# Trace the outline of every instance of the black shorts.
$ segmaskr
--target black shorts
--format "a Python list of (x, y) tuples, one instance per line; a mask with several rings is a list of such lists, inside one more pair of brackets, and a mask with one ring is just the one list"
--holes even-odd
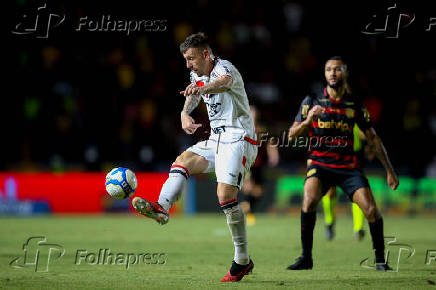
[(353, 199), (353, 195), (355, 191), (361, 188), (370, 187), (367, 179), (363, 173), (360, 169), (342, 169), (331, 168), (323, 166), (317, 165), (310, 165), (307, 169), (306, 180), (311, 177), (315, 177), (319, 178), (322, 184), (322, 195), (325, 195), (329, 189), (333, 186), (339, 186), (347, 195), (352, 202)]

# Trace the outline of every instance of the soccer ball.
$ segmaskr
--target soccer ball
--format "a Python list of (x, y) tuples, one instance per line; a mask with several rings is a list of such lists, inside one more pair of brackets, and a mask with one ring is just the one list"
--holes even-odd
[(133, 195), (137, 187), (137, 179), (134, 173), (130, 169), (119, 167), (120, 168), (115, 168), (110, 171), (106, 176), (105, 184), (106, 190), (111, 197), (118, 199), (124, 199)]

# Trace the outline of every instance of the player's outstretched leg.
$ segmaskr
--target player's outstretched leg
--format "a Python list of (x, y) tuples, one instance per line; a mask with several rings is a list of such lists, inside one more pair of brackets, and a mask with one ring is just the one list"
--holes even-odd
[(188, 169), (183, 166), (175, 164), (171, 168), (168, 179), (167, 179), (162, 187), (158, 202), (151, 202), (139, 197), (135, 197), (132, 202), (133, 206), (137, 212), (145, 216), (156, 220), (159, 224), (163, 225), (167, 223), (169, 219), (168, 211), (171, 206), (179, 197), (185, 186), (189, 173)]
[(239, 282), (244, 276), (249, 274), (254, 269), (254, 263), (250, 258), (248, 253), (246, 229), (245, 217), (236, 197), (238, 189), (237, 187), (221, 183), (218, 183), (218, 195), (221, 207), (226, 216), (227, 223), (231, 234), (234, 247), (234, 259), (231, 268), (220, 282)]
[(169, 219), (168, 212), (171, 206), (178, 200), (186, 184), (187, 180), (192, 170), (194, 174), (202, 172), (208, 167), (208, 161), (201, 156), (189, 151), (185, 151), (178, 157), (171, 167), (169, 174), (169, 176), (163, 185), (159, 197), (158, 202), (151, 202), (143, 198), (135, 197), (132, 201), (133, 206), (138, 213), (155, 220), (162, 225), (167, 223)]
[(322, 195), (321, 192), (321, 181), (317, 177), (313, 177), (306, 180), (304, 187), (304, 195), (303, 206), (301, 212), (301, 231), (302, 255), (298, 257), (294, 264), (291, 265), (286, 268), (288, 270), (307, 270), (312, 269), (313, 265), (312, 255), (313, 239), (313, 233), (316, 221), (316, 208), (319, 201)]
[(385, 259), (384, 231), (383, 228), (383, 219), (376, 206), (374, 198), (370, 189), (366, 187), (365, 188), (361, 188), (356, 191), (353, 196), (353, 201), (359, 205), (368, 221), (369, 226), (372, 239), (373, 248), (375, 252), (376, 270), (385, 271), (392, 270), (387, 263)]

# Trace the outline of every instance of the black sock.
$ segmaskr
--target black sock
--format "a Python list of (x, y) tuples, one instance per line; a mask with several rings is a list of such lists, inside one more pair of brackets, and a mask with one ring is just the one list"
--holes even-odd
[(376, 262), (377, 263), (385, 263), (385, 256), (384, 258), (385, 250), (384, 240), (383, 229), (383, 220), (384, 219), (380, 218), (373, 223), (368, 223), (369, 225), (370, 231), (372, 238), (373, 248), (375, 252)]
[(315, 225), (316, 219), (316, 211), (314, 212), (304, 213), (306, 212), (301, 211), (301, 239), (303, 251), (303, 256), (309, 258), (313, 257), (312, 256), (313, 238), (313, 233)]

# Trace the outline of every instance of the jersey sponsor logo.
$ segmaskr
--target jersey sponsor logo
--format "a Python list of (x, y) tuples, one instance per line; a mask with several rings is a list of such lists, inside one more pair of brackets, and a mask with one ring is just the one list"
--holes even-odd
[(218, 134), (222, 133), (226, 131), (225, 128), (225, 126), (219, 126), (221, 127), (211, 128), (211, 129), (214, 134)]
[(339, 129), (344, 132), (344, 131), (348, 131), (351, 132), (352, 130), (348, 124), (348, 123), (341, 121), (343, 120), (336, 122), (338, 121), (333, 120), (327, 121), (321, 121), (319, 118), (317, 122), (312, 122), (312, 126), (316, 128), (329, 129)]

